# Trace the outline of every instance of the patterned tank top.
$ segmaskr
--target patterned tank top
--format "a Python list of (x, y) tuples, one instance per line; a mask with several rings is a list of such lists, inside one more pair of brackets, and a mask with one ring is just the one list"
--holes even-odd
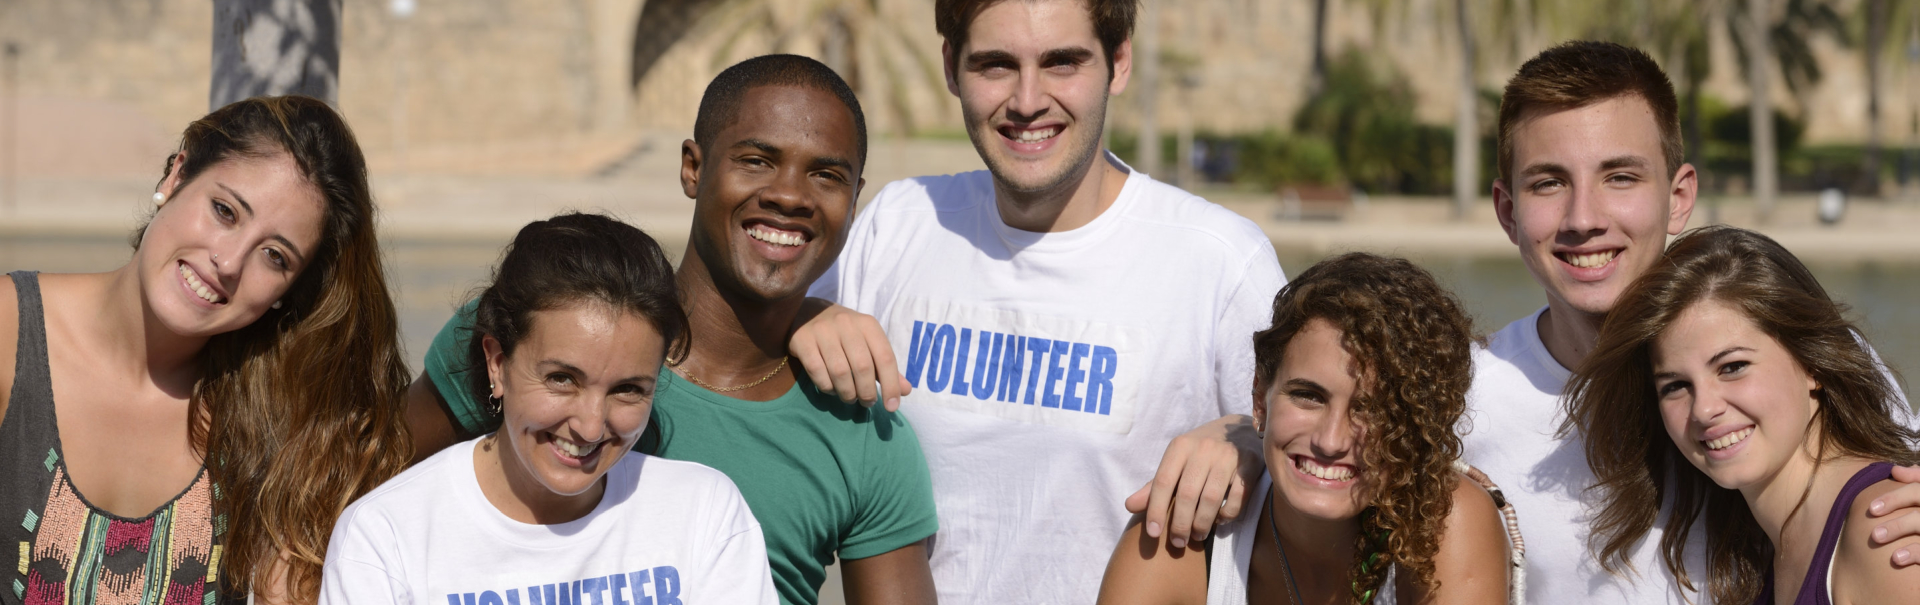
[(217, 581), (226, 518), (213, 510), (218, 491), (203, 469), (182, 493), (144, 518), (124, 518), (95, 508), (75, 489), (67, 473), (58, 436), (48, 363), (46, 333), (36, 272), (11, 273), (18, 294), (19, 320), (15, 375), (5, 416), (0, 421), (0, 539), (0, 564), (12, 560), (0, 572), (0, 602), (9, 605), (211, 605), (221, 602)]

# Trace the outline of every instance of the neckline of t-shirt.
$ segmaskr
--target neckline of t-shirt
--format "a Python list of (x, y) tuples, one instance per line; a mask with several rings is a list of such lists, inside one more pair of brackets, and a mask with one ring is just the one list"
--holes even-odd
[(1547, 371), (1563, 383), (1571, 379), (1572, 371), (1556, 360), (1546, 345), (1538, 327), (1540, 320), (1549, 307), (1544, 305), (1522, 321), (1523, 328), (1526, 332), (1525, 341), (1536, 364)]
[(476, 525), (500, 538), (520, 547), (538, 550), (548, 550), (579, 547), (576, 537), (584, 535), (605, 535), (607, 527), (617, 521), (607, 512), (621, 500), (632, 498), (638, 477), (622, 470), (640, 460), (632, 457), (646, 455), (629, 450), (603, 478), (607, 483), (607, 489), (593, 510), (579, 519), (563, 523), (544, 525), (523, 523), (507, 516), (490, 502), (479, 486), (476, 466), (474, 462), (474, 450), (482, 436), (456, 445), (455, 462), (459, 470), (451, 475), (461, 486), (457, 487), (464, 496)]
[(796, 375), (794, 385), (785, 393), (771, 400), (757, 401), (731, 397), (699, 386), (684, 378), (667, 367), (662, 373), (658, 392), (663, 396), (670, 391), (697, 399), (701, 402), (743, 411), (760, 412), (773, 411), (793, 406), (797, 402), (806, 400), (806, 395), (799, 382), (803, 379)]
[(1128, 176), (1113, 204), (1086, 224), (1071, 230), (1055, 232), (1034, 232), (1018, 229), (1006, 224), (998, 210), (996, 191), (989, 185), (984, 205), (990, 225), (1003, 242), (1012, 249), (1031, 251), (1051, 251), (1068, 250), (1092, 243), (1104, 236), (1139, 195), (1149, 177), (1128, 165), (1110, 151), (1102, 149), (1103, 159), (1126, 171)]

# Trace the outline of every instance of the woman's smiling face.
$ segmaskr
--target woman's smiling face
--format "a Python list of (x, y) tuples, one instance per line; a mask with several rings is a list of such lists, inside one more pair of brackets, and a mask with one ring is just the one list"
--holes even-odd
[(188, 183), (178, 182), (178, 160), (173, 174), (160, 188), (167, 198), (147, 226), (135, 254), (143, 295), (150, 312), (169, 330), (182, 336), (205, 337), (240, 329), (260, 318), (288, 291), (320, 243), (326, 203), (289, 154), (279, 153), (264, 157), (231, 159), (208, 167)]
[(1361, 383), (1352, 357), (1341, 344), (1342, 332), (1324, 319), (1311, 319), (1287, 344), (1279, 366), (1256, 413), (1265, 429), (1264, 451), (1275, 489), (1292, 508), (1317, 519), (1340, 520), (1357, 517), (1369, 502), (1358, 484), (1365, 466), (1360, 456), (1367, 431), (1351, 414)]
[(647, 423), (667, 344), (660, 331), (643, 316), (596, 301), (581, 301), (531, 313), (532, 322), (511, 355), (505, 354), (493, 336), (483, 337), (493, 396), (502, 398), (503, 420), (496, 439), (505, 450), (502, 463), (510, 484), (539, 487), (562, 500), (585, 495), (597, 501), (599, 481), (634, 444)]
[(1789, 465), (1811, 458), (1794, 455), (1804, 448), (1818, 403), (1813, 394), (1820, 386), (1776, 339), (1764, 332), (1742, 312), (1717, 300), (1705, 300), (1689, 306), (1652, 342), (1651, 353), (1655, 389), (1664, 426), (1682, 455), (1723, 488), (1738, 489), (1765, 485)]

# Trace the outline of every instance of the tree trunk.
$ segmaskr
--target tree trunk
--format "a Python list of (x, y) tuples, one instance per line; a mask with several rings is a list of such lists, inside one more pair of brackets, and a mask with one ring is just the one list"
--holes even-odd
[(304, 94), (337, 105), (340, 34), (341, 0), (214, 0), (212, 66), (210, 109), (216, 109), (236, 101), (263, 95)]
[(1887, 34), (1888, 4), (1885, 0), (1866, 0), (1867, 24), (1866, 30), (1865, 51), (1868, 91), (1867, 117), (1868, 121), (1868, 139), (1862, 162), (1862, 173), (1858, 189), (1875, 198), (1881, 195), (1880, 168), (1883, 144), (1880, 98), (1884, 84), (1881, 77), (1881, 56), (1884, 49)]
[(1766, 30), (1771, 13), (1769, 0), (1747, 0), (1747, 15), (1741, 26), (1748, 52), (1747, 79), (1750, 90), (1750, 113), (1752, 172), (1752, 191), (1759, 221), (1764, 224), (1771, 220), (1777, 195), (1778, 162), (1769, 80), (1769, 69), (1773, 55), (1771, 44)]
[(1143, 4), (1136, 36), (1133, 59), (1134, 73), (1138, 79), (1140, 119), (1138, 151), (1135, 168), (1149, 175), (1160, 174), (1160, 139), (1158, 129), (1157, 103), (1160, 85), (1159, 36), (1159, 0), (1146, 0)]
[(1326, 51), (1325, 46), (1328, 0), (1315, 0), (1314, 11), (1314, 22), (1312, 46), (1312, 70), (1309, 83), (1308, 98), (1316, 97), (1324, 88), (1326, 71)]
[(1460, 40), (1461, 62), (1458, 102), (1454, 136), (1454, 218), (1464, 220), (1477, 197), (1480, 187), (1478, 171), (1479, 132), (1478, 121), (1478, 94), (1475, 75), (1476, 50), (1466, 0), (1454, 0)]

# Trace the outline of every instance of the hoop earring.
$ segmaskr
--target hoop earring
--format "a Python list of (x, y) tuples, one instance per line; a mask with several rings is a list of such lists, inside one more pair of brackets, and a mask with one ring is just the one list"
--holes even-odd
[(492, 390), (496, 385), (489, 384), (490, 392), (488, 398), (489, 411), (491, 415), (501, 415), (503, 408), (503, 398), (492, 394)]

